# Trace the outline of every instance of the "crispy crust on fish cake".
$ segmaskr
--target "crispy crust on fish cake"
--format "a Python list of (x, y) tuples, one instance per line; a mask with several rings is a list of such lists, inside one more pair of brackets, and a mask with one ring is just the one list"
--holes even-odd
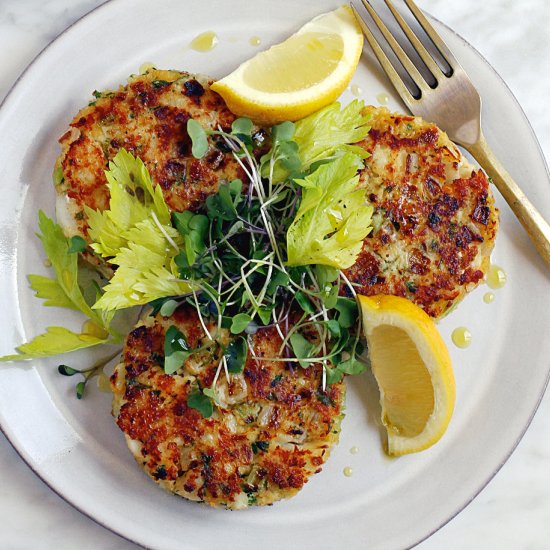
[(61, 152), (56, 164), (57, 218), (67, 234), (87, 237), (87, 217), (83, 206), (102, 211), (108, 207), (109, 197), (104, 171), (119, 149), (123, 148), (142, 159), (151, 175), (153, 182), (161, 186), (167, 205), (174, 211), (195, 210), (203, 205), (207, 196), (216, 192), (220, 182), (242, 177), (243, 173), (221, 138), (209, 138), (210, 147), (203, 159), (195, 159), (191, 152), (191, 143), (186, 130), (187, 121), (192, 117), (205, 128), (230, 130), (235, 117), (227, 108), (221, 97), (210, 89), (211, 79), (183, 72), (151, 69), (144, 74), (130, 76), (128, 84), (112, 92), (94, 93), (96, 99), (74, 117), (67, 132), (60, 138)]
[(356, 264), (346, 271), (348, 278), (357, 285), (357, 292), (365, 295), (388, 294), (407, 297), (434, 317), (440, 317), (458, 302), (482, 280), (487, 270), (498, 226), (498, 214), (487, 176), (468, 162), (448, 136), (434, 125), (416, 117), (392, 114), (385, 108), (366, 107), (371, 116), (371, 129), (367, 138), (359, 144), (372, 155), (366, 159), (360, 182), (368, 191), (368, 199), (375, 209), (373, 231), (366, 239)]
[[(321, 390), (322, 369), (321, 365), (291, 368), (285, 362), (254, 359), (249, 355), (242, 374), (232, 374), (229, 385), (222, 371), (216, 385), (221, 404), (210, 418), (204, 418), (199, 411), (188, 406), (187, 398), (192, 393), (212, 385), (219, 362), (219, 352), (206, 350), (190, 357), (175, 375), (166, 375), (163, 369), (165, 332), (173, 324), (185, 335), (191, 348), (207, 343), (195, 310), (181, 307), (171, 318), (147, 317), (128, 335), (120, 363), (111, 378), (113, 390), (113, 415), (138, 463), (163, 488), (191, 500), (204, 502), (212, 506), (239, 509), (254, 505), (265, 505), (295, 495), (313, 474), (320, 471), (338, 437), (343, 408), (345, 388), (342, 382)], [(248, 339), (256, 356), (277, 357), (281, 341), (274, 328), (259, 331)], [(229, 341), (230, 334), (222, 328), (224, 340)], [(216, 327), (212, 324), (208, 329), (215, 333)]]

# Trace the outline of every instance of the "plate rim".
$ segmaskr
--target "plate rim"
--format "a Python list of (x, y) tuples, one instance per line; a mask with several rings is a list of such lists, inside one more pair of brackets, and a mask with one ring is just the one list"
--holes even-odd
[[(443, 521), (406, 548), (413, 548), (429, 538), (457, 516), (483, 491), (513, 454), (530, 426), (550, 383), (550, 361), (549, 361), (546, 374), (545, 381), (539, 393), (536, 403), (525, 424), (512, 446), (483, 483), (473, 491), (472, 495)], [(546, 174), (546, 183), (550, 185), (550, 167), (543, 150), (531, 123), (513, 92), (488, 59), (483, 56), (480, 51), (461, 35), (445, 23), (433, 16), (427, 10), (422, 10), (424, 14), (451, 33), (468, 47), (476, 56), (497, 78), (516, 107), (532, 137)], [(14, 437), (10, 437), (10, 427), (4, 426), (0, 418), (0, 431), (18, 455), (29, 468), (44, 484), (64, 501), (96, 524), (104, 528), (115, 535), (142, 548), (147, 548), (136, 540), (120, 532), (93, 516), (91, 512), (85, 511), (75, 500), (63, 494), (62, 490), (54, 487), (40, 472), (37, 466), (23, 448), (19, 448)], [(64, 36), (90, 16), (124, 0), (107, 0), (80, 16), (58, 34), (36, 54), (15, 80), (0, 103), (0, 116), (4, 113), (9, 103), (27, 74), (49, 49), (64, 38)]]

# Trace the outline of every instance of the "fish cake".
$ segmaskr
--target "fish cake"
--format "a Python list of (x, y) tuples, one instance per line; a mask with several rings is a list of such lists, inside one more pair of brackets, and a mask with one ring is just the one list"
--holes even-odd
[(358, 293), (366, 295), (387, 294), (407, 297), (434, 317), (441, 317), (482, 281), (487, 269), (498, 226), (498, 214), (488, 179), (483, 171), (472, 166), (446, 134), (433, 124), (416, 117), (394, 114), (385, 108), (367, 107), (371, 128), (367, 138), (359, 144), (370, 153), (360, 177), (360, 184), (368, 190), (367, 197), (374, 208), (372, 232), (367, 236), (357, 262), (345, 272)]
[(154, 183), (160, 185), (169, 208), (175, 211), (196, 210), (202, 206), (209, 195), (217, 192), (220, 183), (243, 177), (242, 170), (221, 138), (209, 137), (209, 149), (203, 159), (194, 158), (191, 151), (191, 142), (186, 129), (187, 121), (192, 117), (206, 129), (230, 131), (235, 116), (228, 110), (220, 96), (210, 89), (211, 80), (206, 77), (178, 71), (152, 69), (143, 74), (130, 76), (126, 85), (115, 91), (94, 92), (96, 99), (76, 114), (66, 132), (60, 139), (61, 153), (57, 160), (54, 177), (57, 194), (56, 212), (58, 221), (68, 236), (79, 235), (88, 240), (87, 232), (88, 226), (85, 206), (97, 210), (105, 210), (109, 204), (109, 193), (104, 172), (120, 148), (124, 148), (144, 162)]
[[(208, 343), (194, 308), (184, 307), (177, 310), (171, 318), (145, 317), (127, 337), (121, 361), (111, 378), (113, 393), (113, 414), (138, 464), (163, 488), (191, 500), (204, 502), (212, 506), (239, 509), (255, 505), (267, 505), (296, 494), (314, 473), (318, 473), (338, 440), (344, 405), (345, 390), (343, 382), (331, 385), (322, 391), (322, 365), (293, 368), (283, 361), (254, 360), (249, 352), (242, 374), (231, 374), (229, 385), (222, 370), (215, 386), (221, 406), (215, 406), (213, 415), (206, 419), (198, 410), (188, 407), (187, 398), (192, 392), (212, 386), (220, 358), (218, 354), (207, 350), (190, 357), (174, 375), (165, 374), (163, 369), (165, 332), (173, 324), (183, 333), (192, 349)], [(281, 340), (274, 328), (266, 328), (249, 337), (249, 344), (255, 355), (268, 358), (278, 356)], [(225, 328), (220, 339), (227, 341), (231, 337)], [(215, 324), (209, 324), (209, 330), (216, 334)]]

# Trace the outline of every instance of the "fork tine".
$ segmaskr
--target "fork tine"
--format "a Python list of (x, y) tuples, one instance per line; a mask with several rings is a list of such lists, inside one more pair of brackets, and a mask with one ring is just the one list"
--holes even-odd
[(357, 11), (353, 3), (349, 4), (365, 36), (382, 67), (391, 81), (393, 85), (406, 104), (410, 109), (415, 99), (410, 92), (386, 55), (378, 43), (376, 39), (362, 18)]
[(437, 81), (439, 76), (444, 76), (443, 72), (437, 64), (405, 20), (396, 9), (391, 0), (385, 0), (385, 2), (392, 14), (418, 54), (424, 63), (428, 68)]
[(401, 64), (415, 83), (422, 93), (428, 92), (429, 88), (425, 80), (416, 67), (380, 18), (368, 0), (361, 0), (364, 6), (367, 10), (388, 43)]
[(415, 3), (411, 0), (404, 0), (407, 6), (430, 39), (439, 51), (442, 56), (449, 65), (453, 71), (461, 67), (459, 63), (441, 38)]

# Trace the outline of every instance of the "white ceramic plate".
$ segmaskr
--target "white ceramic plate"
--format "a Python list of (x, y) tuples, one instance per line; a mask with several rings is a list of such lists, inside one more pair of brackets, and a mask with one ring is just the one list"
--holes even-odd
[[(367, 376), (351, 381), (340, 444), (320, 475), (314, 476), (297, 497), (269, 508), (236, 513), (210, 509), (163, 493), (138, 469), (110, 415), (110, 396), (92, 390), (82, 403), (74, 398), (74, 381), (56, 374), (56, 359), (0, 368), (0, 425), (23, 459), (56, 491), (88, 516), (130, 540), (154, 548), (303, 548), (396, 549), (414, 545), (451, 518), (479, 492), (512, 452), (528, 425), (547, 383), (550, 356), (548, 272), (508, 209), (497, 196), (501, 212), (501, 225), (493, 260), (506, 269), (509, 281), (490, 306), (481, 300), (488, 287), (478, 288), (440, 327), (453, 356), (457, 381), (457, 408), (448, 432), (439, 444), (422, 454), (391, 460), (382, 453), (378, 423), (377, 396)], [(99, 7), (68, 30), (39, 56), (13, 89), (0, 110), (0, 180), (3, 192), (0, 207), (0, 294), (3, 313), (0, 323), (0, 354), (9, 353), (18, 344), (54, 324), (78, 327), (82, 320), (75, 314), (44, 308), (28, 288), (25, 274), (46, 272), (39, 243), (35, 236), (37, 209), (53, 214), (55, 203), (50, 174), (59, 149), (56, 142), (78, 109), (88, 102), (92, 90), (116, 87), (144, 63), (222, 76), (258, 50), (248, 42), (253, 35), (261, 37), (263, 47), (283, 39), (316, 14), (338, 6), (339, 1), (240, 1), (116, 0)], [(488, 139), (511, 172), (546, 217), (550, 217), (550, 185), (542, 154), (522, 111), (503, 82), (471, 46), (436, 21), (439, 30), (478, 87), (484, 102), (483, 124)], [(362, 98), (375, 105), (378, 93), (388, 92), (392, 109), (404, 110), (376, 63), (364, 56), (353, 82), (363, 90)], [(197, 53), (186, 47), (193, 37), (207, 29), (217, 32), (220, 43), (211, 53)], [(456, 350), (449, 341), (453, 327), (467, 325), (474, 336), (469, 350)], [(89, 364), (93, 354), (87, 351), (65, 360), (75, 366)], [(353, 466), (353, 478), (343, 477), (344, 466)], [(351, 446), (359, 446), (359, 455), (349, 454)]]

